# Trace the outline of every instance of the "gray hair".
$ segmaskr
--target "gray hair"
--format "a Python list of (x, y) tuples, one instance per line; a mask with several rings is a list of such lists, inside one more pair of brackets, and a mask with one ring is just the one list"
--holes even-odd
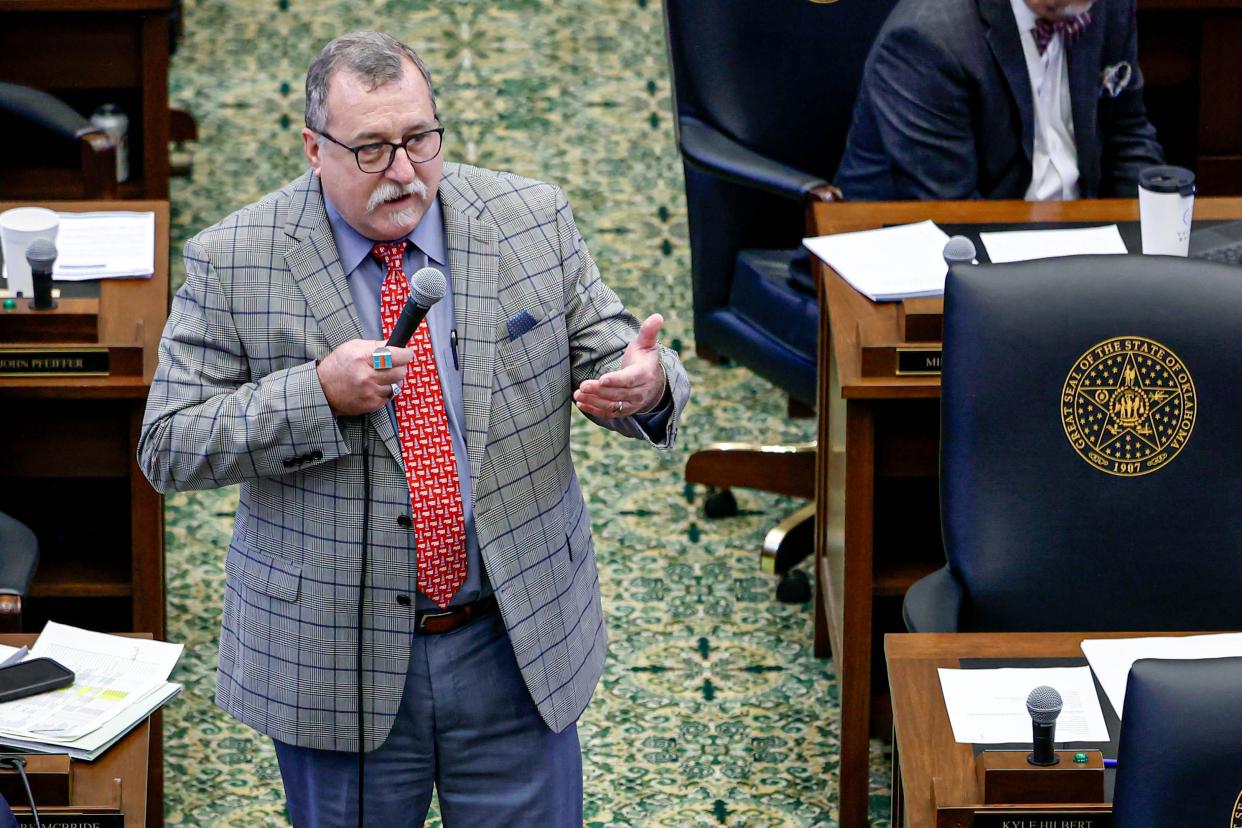
[(364, 80), (374, 89), (401, 78), (404, 70), (404, 61), (408, 59), (419, 69), (427, 85), (434, 115), (438, 118), (435, 94), (429, 69), (416, 52), (409, 46), (385, 33), (376, 31), (361, 31), (338, 36), (325, 45), (311, 64), (306, 80), (305, 125), (315, 132), (323, 132), (327, 126), (326, 98), (329, 84), (334, 73), (341, 68)]

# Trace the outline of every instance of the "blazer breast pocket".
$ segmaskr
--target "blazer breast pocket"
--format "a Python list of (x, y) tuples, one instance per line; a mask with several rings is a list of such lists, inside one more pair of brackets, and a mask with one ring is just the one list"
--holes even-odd
[(504, 407), (520, 420), (534, 421), (555, 413), (568, 397), (568, 346), (563, 313), (559, 311), (546, 312), (541, 306), (509, 314), (506, 322), (500, 324), (497, 331), (495, 391)]
[(510, 315), (506, 321), (498, 326), (496, 358), (499, 370), (516, 379), (541, 376), (544, 371), (560, 362), (567, 354), (562, 314), (558, 311), (550, 313), (540, 306), (529, 309), (523, 309)]

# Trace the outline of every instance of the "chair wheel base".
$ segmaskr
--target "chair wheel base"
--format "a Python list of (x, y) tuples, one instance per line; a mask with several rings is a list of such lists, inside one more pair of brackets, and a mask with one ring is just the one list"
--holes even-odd
[(804, 604), (812, 599), (812, 591), (807, 574), (799, 569), (792, 569), (781, 575), (776, 591), (776, 597), (781, 603), (790, 604)]
[(739, 510), (737, 501), (730, 489), (720, 489), (716, 490), (710, 490), (704, 502), (704, 513), (708, 518), (715, 519), (736, 516)]

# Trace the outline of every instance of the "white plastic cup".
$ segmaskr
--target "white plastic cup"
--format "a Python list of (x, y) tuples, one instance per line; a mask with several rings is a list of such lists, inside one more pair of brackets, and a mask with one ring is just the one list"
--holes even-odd
[(1195, 188), (1195, 176), (1193, 172), (1182, 167), (1158, 166), (1141, 170), (1139, 177), (1139, 197), (1142, 249), (1144, 254), (1187, 256), (1191, 230)]
[(33, 296), (32, 274), (25, 254), (30, 244), (37, 239), (43, 238), (55, 243), (59, 226), (59, 215), (50, 209), (35, 207), (20, 207), (0, 213), (0, 238), (8, 286), (13, 295)]

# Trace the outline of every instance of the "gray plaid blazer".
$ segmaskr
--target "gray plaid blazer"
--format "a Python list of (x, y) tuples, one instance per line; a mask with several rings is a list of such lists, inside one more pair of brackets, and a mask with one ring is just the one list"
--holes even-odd
[[(410, 509), (398, 438), (384, 408), (365, 417), (333, 417), (317, 379), (314, 361), (361, 334), (316, 177), (309, 173), (200, 233), (185, 244), (186, 282), (175, 295), (140, 436), (139, 461), (150, 482), (162, 492), (242, 484), (234, 532), (228, 551), (216, 701), (235, 717), (275, 739), (305, 747), (357, 750), (356, 679), (361, 549), (365, 531), (368, 553), (363, 650), (366, 750), (385, 741), (401, 699), (414, 627), (415, 539), (396, 519)], [(639, 324), (603, 281), (576, 227), (564, 192), (545, 183), (449, 163), (440, 186), (463, 366), (466, 437), (480, 549), (524, 680), (546, 723), (557, 732), (577, 721), (602, 672), (607, 642), (589, 520), (570, 455), (571, 393), (581, 382), (614, 369)], [(688, 379), (674, 351), (662, 349), (674, 410), (662, 439), (652, 442), (632, 418), (603, 421), (605, 427), (667, 448), (689, 393)], [(505, 320), (521, 319), (511, 334)]]

